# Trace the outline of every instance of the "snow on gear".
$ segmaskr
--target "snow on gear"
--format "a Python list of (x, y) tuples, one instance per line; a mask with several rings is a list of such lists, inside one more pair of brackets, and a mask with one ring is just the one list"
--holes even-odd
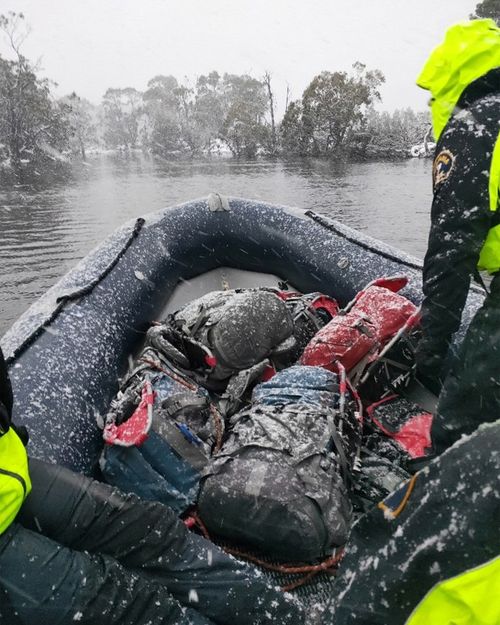
[(356, 295), (354, 299), (342, 313), (336, 316), (311, 339), (300, 359), (300, 363), (306, 365), (321, 366), (336, 372), (341, 364), (346, 369), (353, 381), (358, 380), (367, 365), (377, 359), (385, 345), (403, 328), (410, 326), (417, 321), (418, 309), (414, 304), (393, 290), (401, 289), (407, 282), (404, 278), (397, 277), (392, 279), (380, 279), (370, 284)]
[[(172, 507), (181, 514), (195, 501), (200, 475), (213, 449), (221, 446), (225, 418), (240, 408), (256, 383), (274, 374), (275, 369), (270, 360), (262, 357), (270, 353), (283, 366), (291, 361), (319, 327), (323, 326), (338, 308), (334, 300), (317, 293), (302, 296), (298, 293), (264, 289), (214, 292), (189, 304), (174, 314), (166, 324), (155, 325), (147, 332), (147, 346), (138, 359), (138, 366), (129, 374), (103, 423), (103, 437), (106, 444), (101, 456), (100, 467), (105, 480), (127, 492), (133, 492), (149, 500), (158, 500)], [(204, 388), (187, 377), (187, 373), (209, 387), (226, 385), (225, 393), (220, 399), (221, 415)]]
[[(421, 337), (420, 327), (414, 325), (413, 320), (418, 318), (417, 314), (395, 334), (378, 355), (376, 360), (367, 366), (358, 382), (357, 391), (363, 400), (365, 417), (363, 446), (361, 452), (361, 468), (354, 486), (355, 496), (361, 502), (376, 503), (389, 494), (397, 485), (420, 467), (421, 462), (416, 459), (429, 460), (432, 449), (430, 430), (438, 398), (415, 378), (415, 350)], [(361, 509), (366, 510), (366, 505), (362, 503)]]
[[(321, 289), (336, 293), (343, 303), (352, 298), (365, 271), (368, 280), (384, 271), (408, 271), (411, 279), (406, 293), (419, 302), (420, 267), (407, 258), (311, 212), (304, 218), (293, 216), (280, 208), (248, 201), (230, 200), (231, 212), (210, 214), (204, 201), (192, 202), (149, 218), (140, 234), (126, 250), (121, 243), (131, 228), (125, 227), (52, 290), (4, 337), (17, 387), (18, 414), (25, 416), (35, 429), (33, 454), (87, 473), (91, 472), (100, 440), (87, 420), (110, 402), (129, 353), (136, 353), (145, 326), (160, 315), (166, 303), (173, 304), (175, 283), (198, 276), (204, 285), (207, 271), (221, 265), (284, 275), (300, 288)], [(412, 592), (426, 576), (421, 571), (436, 574), (433, 557), (448, 557), (447, 549), (436, 554), (435, 529), (422, 539), (398, 524), (419, 488), (418, 480), (403, 512), (392, 521), (396, 542), (412, 542), (392, 573), (402, 577), (406, 566), (415, 567), (419, 575), (408, 580)], [(376, 557), (363, 559), (363, 566), (372, 567), (368, 576), (339, 591), (380, 592), (363, 603), (365, 607), (384, 606), (384, 599), (392, 599), (390, 588), (386, 598), (381, 588), (380, 570), (392, 557), (391, 535), (385, 534), (381, 551)], [(135, 587), (145, 591), (151, 611), (144, 618), (160, 623), (166, 604), (155, 603), (169, 594), (162, 586), (157, 593), (144, 579), (107, 576), (105, 583), (118, 581), (123, 591), (113, 595), (121, 608)], [(103, 496), (94, 500), (95, 491), (83, 480), (78, 503), (100, 504), (82, 517), (90, 520), (89, 537), (99, 540), (106, 523), (92, 527), (96, 515), (112, 506), (136, 499), (132, 496), (122, 497), (115, 491), (96, 491)], [(467, 521), (478, 488), (469, 491), (450, 514), (450, 494), (462, 495), (454, 478), (442, 487), (448, 499), (437, 515), (448, 513), (454, 529)], [(480, 485), (479, 499), (487, 497), (495, 504), (496, 484), (484, 480), (484, 476), (499, 474), (494, 447), (486, 450), (489, 465), (482, 466), (473, 481)], [(17, 531), (16, 521), (0, 537), (0, 558), (6, 555), (5, 544), (9, 545), (10, 562), (19, 563), (18, 538), (35, 535)], [(1, 560), (2, 585), (9, 573), (18, 573), (20, 605), (34, 613), (37, 606), (26, 606), (25, 597), (33, 588), (32, 580), (17, 568)], [(97, 589), (108, 570), (106, 556), (80, 554), (75, 571), (81, 562), (99, 564), (88, 570), (87, 580), (95, 581)], [(470, 536), (479, 524), (467, 523), (468, 545), (452, 545), (452, 555), (461, 558), (483, 547), (481, 534)], [(195, 564), (211, 563), (212, 546), (192, 556)], [(149, 537), (135, 534), (134, 554), (139, 558)], [(122, 525), (117, 535), (144, 525), (147, 515), (135, 514), (134, 528)], [(122, 411), (124, 415), (132, 414), (140, 402), (144, 385), (138, 385), (132, 408)], [(391, 439), (380, 437), (380, 448), (401, 453)], [(76, 575), (75, 587), (81, 597), (93, 589), (80, 583), (83, 577)], [(165, 547), (158, 537), (158, 525), (147, 526), (148, 536), (156, 537), (155, 547)], [(452, 172), (439, 187), (451, 184), (461, 160), (457, 155)], [(180, 590), (184, 598), (200, 577), (196, 574)], [(223, 602), (227, 617), (234, 619), (228, 608), (234, 597), (225, 592)], [(467, 315), (478, 306), (478, 292), (472, 292)], [(489, 547), (498, 550), (498, 532), (489, 533)], [(166, 555), (152, 552), (154, 565), (165, 564)], [(273, 607), (274, 598), (262, 595), (261, 608)], [(351, 562), (359, 564), (360, 549), (354, 544)], [(485, 510), (485, 523), (498, 516), (495, 509)], [(59, 515), (42, 507), (50, 520), (57, 521)], [(51, 583), (37, 589), (50, 597)], [(396, 597), (395, 610), (405, 598), (404, 590)], [(173, 515), (160, 507), (156, 519)], [(199, 293), (203, 287), (196, 279), (190, 286)], [(490, 102), (483, 99), (484, 110), (495, 111)], [(381, 622), (393, 622), (390, 608)], [(48, 582), (46, 563), (40, 579)], [(71, 523), (63, 522), (65, 532), (74, 529)], [(208, 577), (214, 588), (221, 580)], [(113, 614), (101, 613), (110, 624)], [(238, 284), (240, 274), (236, 272), (232, 284)], [(488, 383), (490, 378), (483, 369), (481, 376)], [(172, 560), (174, 568), (184, 558)], [(450, 527), (438, 524), (439, 532)], [(457, 258), (455, 270), (460, 271), (460, 262)], [(249, 597), (256, 605), (260, 597)], [(61, 499), (63, 505), (75, 498)], [(414, 520), (407, 517), (409, 529)], [(56, 559), (44, 558), (52, 565)]]
[(483, 422), (493, 422), (500, 416), (500, 337), (498, 331), (500, 320), (500, 277), (497, 273), (490, 284), (490, 293), (470, 324), (467, 334), (445, 380), (440, 395), (436, 414), (432, 425), (431, 436), (437, 454), (458, 440), (461, 436), (470, 434)]
[(190, 303), (169, 317), (165, 323), (150, 329), (149, 334), (152, 345), (161, 351), (179, 367), (186, 370), (206, 387), (215, 390), (223, 390), (234, 373), (251, 367), (276, 352), (288, 352), (296, 346), (293, 337), (293, 322), (284, 302), (271, 291), (249, 289), (242, 291), (220, 291), (210, 293)]
[(364, 444), (360, 451), (360, 469), (354, 474), (349, 493), (353, 505), (354, 517), (358, 518), (361, 514), (365, 513), (396, 489), (401, 483), (410, 478), (410, 474), (406, 467), (407, 463), (407, 456), (393, 440), (378, 432), (372, 431), (369, 420), (365, 425), (366, 434), (364, 438)]
[(230, 416), (243, 406), (250, 396), (252, 388), (258, 383), (266, 381), (276, 374), (276, 370), (269, 360), (266, 359), (247, 369), (241, 371), (233, 375), (230, 379), (224, 392), (221, 396), (218, 402), (218, 406), (225, 418)]
[(181, 375), (148, 346), (139, 357), (139, 364), (126, 379), (104, 422), (103, 436), (105, 444), (100, 461), (100, 468), (105, 481), (125, 492), (132, 492), (148, 500), (156, 500), (168, 505), (180, 514), (186, 510), (196, 499), (201, 473), (208, 461), (212, 445), (217, 437), (216, 431), (219, 426), (221, 437), (223, 424), (209, 398), (207, 391)]
[(335, 300), (319, 294), (302, 295), (271, 289), (245, 289), (239, 290), (214, 291), (191, 302), (167, 318), (165, 322), (150, 329), (148, 335), (150, 343), (177, 366), (185, 370), (207, 388), (219, 392), (223, 391), (232, 376), (267, 359), (280, 368), (290, 365), (299, 355), (303, 347), (316, 331), (326, 323), (337, 310)]
[(410, 478), (410, 474), (413, 470), (413, 461), (408, 453), (402, 446), (379, 427), (364, 410), (363, 437), (359, 457), (359, 470), (353, 473), (353, 477), (350, 487), (350, 495), (356, 517), (366, 512), (396, 489), (402, 482)]
[(378, 354), (376, 360), (369, 363), (360, 376), (356, 388), (363, 400), (364, 405), (367, 406), (393, 394), (401, 395), (411, 388), (415, 382), (415, 351), (421, 336), (419, 326), (405, 324), (390, 340)]
[(337, 375), (318, 367), (295, 366), (278, 373), (269, 381), (254, 388), (252, 405), (232, 417), (228, 436), (219, 454), (213, 458), (202, 481), (198, 503), (199, 514), (209, 531), (217, 536), (287, 561), (310, 562), (330, 555), (334, 548), (344, 544), (349, 531), (352, 510), (345, 483), (356, 457), (356, 446), (349, 443), (348, 436), (360, 436), (361, 422), (356, 410), (356, 404), (348, 393), (344, 400), (344, 413), (340, 414), (340, 389)]
[(154, 395), (150, 380), (146, 380), (141, 394), (141, 398), (139, 404), (130, 417), (118, 424), (114, 420), (107, 420), (103, 433), (104, 442), (110, 445), (119, 445), (125, 447), (129, 447), (133, 445), (140, 445), (147, 439), (150, 428), (152, 424)]
[(288, 309), (292, 316), (294, 329), (294, 337), (296, 341), (295, 353), (291, 356), (294, 362), (303, 351), (305, 347), (318, 330), (325, 326), (339, 311), (339, 306), (335, 299), (320, 293), (313, 293), (303, 294), (292, 291), (276, 290), (275, 292), (286, 304)]

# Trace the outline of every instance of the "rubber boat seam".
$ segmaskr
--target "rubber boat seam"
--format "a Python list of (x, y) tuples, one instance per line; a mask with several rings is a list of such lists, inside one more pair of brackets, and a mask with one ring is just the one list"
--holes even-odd
[(312, 219), (327, 229), (332, 231), (343, 238), (365, 249), (383, 257), (396, 262), (400, 264), (404, 264), (412, 268), (420, 270), (422, 269), (422, 265), (403, 259), (384, 251), (371, 246), (352, 237), (351, 237), (337, 228), (329, 221), (324, 218), (320, 215), (308, 209), (305, 214)]
[(139, 234), (146, 220), (143, 218), (137, 218), (134, 228), (129, 237), (115, 257), (101, 273), (92, 281), (87, 285), (69, 294), (64, 295), (56, 299), (57, 305), (52, 314), (25, 339), (17, 349), (15, 349), (9, 357), (4, 360), (9, 364), (25, 351), (26, 348), (33, 343), (46, 327), (50, 326), (53, 321), (57, 318), (66, 305), (68, 303), (90, 293), (112, 270), (123, 256), (132, 243)]

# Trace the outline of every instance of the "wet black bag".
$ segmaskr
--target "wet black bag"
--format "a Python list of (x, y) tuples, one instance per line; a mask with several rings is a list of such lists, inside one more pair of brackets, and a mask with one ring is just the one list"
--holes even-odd
[[(198, 503), (199, 513), (208, 530), (219, 537), (286, 561), (311, 562), (331, 555), (333, 549), (346, 541), (351, 521), (351, 507), (344, 479), (354, 460), (353, 447), (342, 433), (353, 432), (359, 427), (351, 400), (347, 401), (342, 425), (339, 410), (339, 392), (336, 375), (321, 368), (296, 366), (279, 373), (270, 381), (255, 387), (252, 408), (238, 412), (231, 420), (232, 430), (219, 455), (213, 458), (202, 482)], [(346, 422), (351, 419), (351, 429)]]
[(162, 323), (148, 330), (148, 342), (171, 362), (205, 387), (215, 391), (224, 391), (231, 376), (254, 365), (275, 354), (280, 355), (291, 352), (295, 346), (293, 334), (293, 320), (285, 303), (273, 292), (256, 289), (239, 291), (214, 291), (192, 302), (170, 316)]
[(330, 298), (318, 293), (303, 294), (263, 288), (211, 292), (184, 306), (148, 331), (148, 343), (177, 367), (208, 389), (223, 393), (232, 377), (265, 362), (277, 369), (287, 367), (297, 360), (303, 348), (312, 337), (339, 310), (336, 302)]

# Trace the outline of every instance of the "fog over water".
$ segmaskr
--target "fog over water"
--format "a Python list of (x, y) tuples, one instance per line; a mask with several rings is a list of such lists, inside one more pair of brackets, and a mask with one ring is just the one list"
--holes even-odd
[(0, 190), (0, 217), (1, 221), (0, 270), (3, 280), (0, 308), (0, 336), (29, 305), (117, 227), (128, 220), (162, 208), (207, 195), (212, 192), (255, 199), (317, 211), (420, 257), (425, 253), (431, 203), (430, 160), (416, 159), (388, 162), (338, 165), (324, 160), (300, 160), (287, 162), (216, 160), (159, 163), (138, 153), (125, 157), (103, 155), (75, 168), (73, 178), (38, 190), (21, 186)]

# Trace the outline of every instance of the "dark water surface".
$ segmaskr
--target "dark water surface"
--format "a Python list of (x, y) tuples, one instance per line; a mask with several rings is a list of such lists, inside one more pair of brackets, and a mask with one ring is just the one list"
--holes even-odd
[(351, 164), (340, 165), (318, 160), (284, 162), (235, 162), (230, 160), (156, 162), (139, 154), (126, 157), (103, 155), (75, 168), (72, 179), (37, 189), (27, 186), (0, 188), (0, 273), (2, 277), (0, 295), (0, 336), (31, 303), (119, 225), (132, 218), (214, 192), (310, 209), (330, 216), (419, 257), (425, 253), (431, 200), (430, 161), (415, 159), (400, 162)]

